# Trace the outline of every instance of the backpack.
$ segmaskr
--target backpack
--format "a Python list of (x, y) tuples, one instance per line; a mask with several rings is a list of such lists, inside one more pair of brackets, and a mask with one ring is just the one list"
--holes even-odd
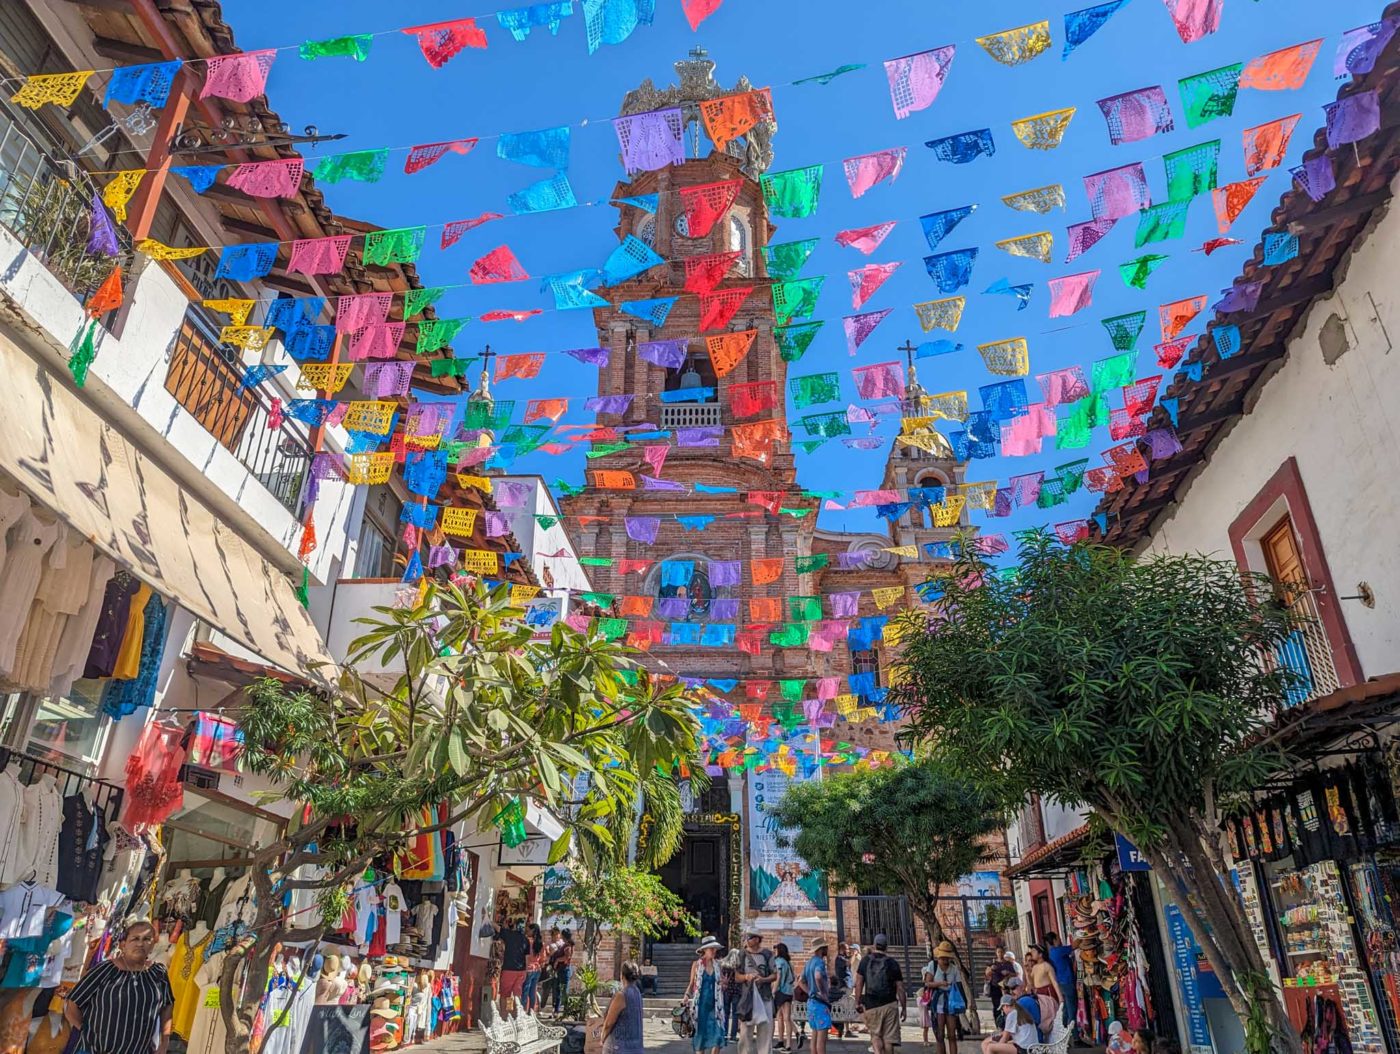
[(1040, 1005), (1038, 999), (1032, 995), (1023, 995), (1017, 999), (1015, 1005), (1019, 1011), (1026, 1014), (1031, 1022), (1035, 1025), (1040, 1042), (1044, 1043), (1047, 1039), (1046, 1031), (1042, 1027), (1042, 1018)]
[(864, 993), (873, 999), (882, 1002), (891, 1002), (896, 996), (896, 986), (895, 973), (898, 965), (887, 953), (870, 956), (866, 970)]

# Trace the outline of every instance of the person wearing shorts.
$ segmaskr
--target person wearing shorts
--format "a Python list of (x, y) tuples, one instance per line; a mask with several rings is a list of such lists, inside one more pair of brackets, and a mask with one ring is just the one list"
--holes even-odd
[(831, 987), (827, 961), (830, 946), (824, 941), (818, 941), (803, 971), (802, 983), (807, 993), (807, 1020), (812, 1032), (812, 1054), (826, 1054), (828, 1032), (832, 1026), (831, 1009)]
[[(1028, 1013), (1017, 1005), (1015, 993), (1002, 996), (1000, 1009), (1005, 1015), (1002, 1033), (985, 1038), (981, 1045), (982, 1054), (1023, 1054), (1041, 1042), (1038, 1028)], [(1013, 986), (1013, 992), (1020, 992), (1023, 987), (1018, 984)]]
[(497, 939), (502, 945), (500, 985), (499, 994), (500, 1012), (503, 1016), (511, 1014), (515, 1010), (514, 1002), (519, 1001), (523, 995), (526, 976), (529, 943), (523, 919), (518, 919), (497, 934)]
[(894, 1047), (900, 1043), (901, 1024), (907, 1012), (904, 984), (898, 962), (887, 954), (888, 937), (879, 933), (874, 940), (874, 949), (861, 959), (857, 972), (855, 995), (857, 1005), (871, 1039), (872, 1054), (893, 1054)]

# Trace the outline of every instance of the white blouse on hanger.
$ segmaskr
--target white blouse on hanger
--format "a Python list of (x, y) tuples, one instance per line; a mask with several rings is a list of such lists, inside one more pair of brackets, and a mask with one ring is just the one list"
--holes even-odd
[(15, 773), (16, 766), (11, 761), (0, 773), (0, 885), (9, 886), (24, 876), (17, 871), (21, 854), (18, 847), (20, 824), (23, 807), (23, 787)]
[(63, 630), (69, 618), (79, 613), (86, 599), (95, 551), (82, 537), (65, 529), (59, 540), (50, 551), (27, 623), (20, 638), (10, 680), (33, 691), (48, 694), (52, 678), (52, 668)]
[(30, 608), (41, 579), (45, 556), (58, 539), (61, 527), (57, 522), (45, 524), (31, 510), (23, 515), (14, 530), (3, 568), (0, 572), (0, 597), (4, 597), (0, 609), (0, 672), (7, 673), (12, 669), (20, 636), (28, 619)]
[(57, 881), (58, 841), (63, 821), (61, 796), (54, 777), (45, 773), (23, 790), (23, 810), (18, 842), (19, 869), (21, 877), (32, 871), (38, 884), (47, 887), (53, 887)]
[(104, 554), (95, 554), (85, 600), (78, 614), (70, 617), (63, 628), (52, 665), (51, 696), (65, 697), (71, 690), (73, 681), (82, 673), (104, 605), (106, 587), (116, 570), (116, 564)]
[(11, 529), (31, 507), (30, 499), (25, 494), (12, 494), (0, 489), (0, 567), (3, 567), (8, 551), (6, 537)]

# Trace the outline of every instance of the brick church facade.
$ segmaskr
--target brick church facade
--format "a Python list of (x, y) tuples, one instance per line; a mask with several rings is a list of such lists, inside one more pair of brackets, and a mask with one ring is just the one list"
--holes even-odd
[[(611, 354), (598, 379), (598, 395), (633, 395), (625, 413), (598, 416), (595, 445), (626, 436), (628, 426), (648, 426), (673, 433), (660, 473), (646, 461), (641, 443), (588, 460), (589, 488), (567, 501), (568, 524), (579, 553), (613, 560), (594, 574), (594, 589), (616, 597), (611, 615), (628, 616), (633, 642), (647, 648), (645, 664), (661, 673), (740, 681), (726, 699), (750, 720), (771, 715), (781, 679), (837, 677), (845, 694), (847, 675), (870, 670), (886, 684), (884, 643), (853, 653), (842, 634), (830, 649), (774, 646), (768, 636), (789, 618), (789, 597), (822, 597), (823, 619), (831, 619), (828, 594), (860, 590), (858, 616), (891, 615), (915, 596), (877, 612), (870, 590), (923, 583), (933, 565), (888, 550), (950, 539), (966, 520), (935, 527), (925, 510), (910, 509), (889, 525), (888, 533), (842, 533), (818, 527), (818, 498), (802, 492), (852, 483), (797, 478), (787, 416), (789, 370), (816, 372), (784, 361), (773, 333), (777, 319), (762, 250), (776, 235), (758, 180), (771, 162), (775, 123), (766, 121), (722, 151), (703, 145), (698, 102), (750, 88), (746, 80), (724, 89), (713, 78), (714, 64), (700, 50), (676, 65), (679, 85), (659, 90), (648, 81), (625, 98), (623, 115), (680, 106), (686, 118), (687, 161), (619, 183), (613, 199), (654, 197), (654, 210), (619, 203), (618, 240), (634, 234), (668, 262), (606, 292), (615, 303), (680, 296), (662, 328), (611, 307), (594, 309), (598, 340)], [(716, 777), (710, 791), (697, 805), (684, 850), (664, 873), (700, 913), (705, 926), (727, 941), (743, 923), (788, 936), (836, 933), (836, 900), (819, 905), (776, 893), (760, 902), (750, 881), (751, 856), (750, 807), (765, 782), (763, 772)], [(684, 289), (686, 259), (726, 251), (740, 254), (716, 291), (753, 286), (752, 292), (724, 331), (758, 331), (748, 353), (728, 374), (717, 376), (700, 329), (700, 298)], [(926, 424), (923, 441), (893, 444), (882, 480), (859, 481), (855, 486), (897, 488), (962, 483), (962, 470), (940, 436)], [(692, 237), (678, 191), (685, 187), (741, 180), (735, 201), (704, 237)], [(893, 752), (893, 724), (859, 710), (819, 731), (824, 746), (846, 743)], [(718, 611), (736, 625), (736, 642), (719, 647), (673, 640), (673, 622), (708, 623)], [(757, 416), (736, 417), (729, 393), (735, 385), (774, 382), (775, 405)], [(735, 451), (732, 428), (771, 419), (782, 438), (767, 451)], [(639, 344), (689, 337), (684, 364), (672, 370), (641, 359)], [(709, 561), (743, 561), (739, 585), (714, 585), (705, 573)], [(679, 429), (723, 428), (716, 446), (684, 446), (674, 441)], [(694, 561), (695, 578), (681, 587), (661, 582), (664, 561)], [(658, 517), (661, 522), (651, 545), (628, 537), (627, 517)], [(755, 586), (748, 569), (759, 560), (783, 560), (780, 577)], [(688, 600), (678, 618), (661, 618), (649, 604), (680, 596)], [(911, 375), (904, 418), (919, 417), (923, 392)], [(828, 556), (826, 567), (799, 574), (796, 557)], [(674, 515), (714, 517), (702, 530), (688, 530)], [(753, 682), (775, 682), (767, 698), (757, 702), (746, 686)], [(643, 474), (681, 485), (680, 490), (646, 489)], [(633, 489), (618, 488), (614, 473), (631, 473)], [(701, 488), (733, 488), (733, 493), (706, 493)]]

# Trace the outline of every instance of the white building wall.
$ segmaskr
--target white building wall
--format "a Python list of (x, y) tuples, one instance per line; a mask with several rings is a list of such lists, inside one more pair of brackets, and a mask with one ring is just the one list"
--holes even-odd
[[(1287, 354), (1277, 372), (1249, 395), (1248, 412), (1230, 428), (1185, 490), (1184, 499), (1154, 530), (1148, 551), (1179, 553), (1201, 552), (1232, 560), (1228, 528), (1289, 456), (1296, 459), (1332, 578), (1340, 595), (1355, 594), (1358, 582), (1368, 582), (1378, 601), (1372, 610), (1353, 600), (1340, 605), (1366, 678), (1400, 669), (1400, 617), (1400, 545), (1396, 544), (1400, 510), (1400, 491), (1390, 473), (1400, 449), (1400, 300), (1393, 278), (1400, 266), (1400, 210), (1391, 209), (1378, 220), (1341, 270), (1335, 293), (1316, 302), (1289, 341)], [(1325, 362), (1320, 338), (1325, 325), (1330, 348), (1341, 334), (1349, 347), (1331, 366)]]

